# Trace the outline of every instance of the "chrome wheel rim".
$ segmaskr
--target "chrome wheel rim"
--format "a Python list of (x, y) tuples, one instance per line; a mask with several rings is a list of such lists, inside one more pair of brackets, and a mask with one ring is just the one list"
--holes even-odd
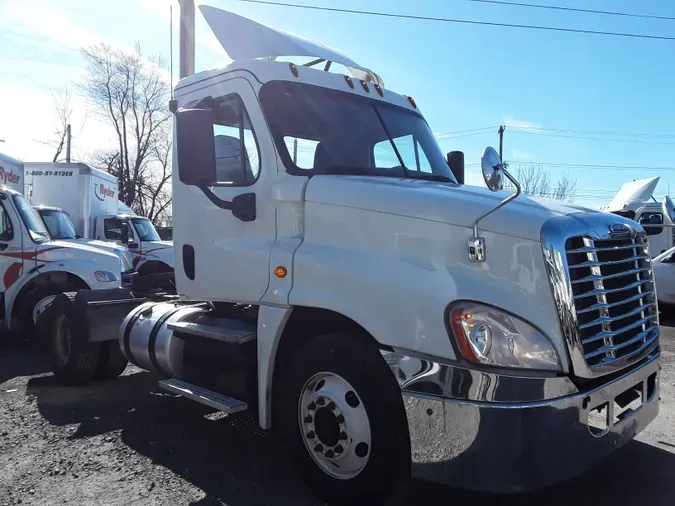
[(305, 384), (300, 395), (298, 410), (300, 431), (307, 451), (317, 465), (330, 476), (343, 480), (351, 479), (361, 473), (366, 466), (370, 455), (371, 443), (371, 434), (369, 418), (361, 398), (353, 387), (342, 377), (334, 373), (323, 372), (313, 375)]
[(39, 317), (49, 306), (57, 296), (53, 295), (44, 298), (39, 301), (35, 306), (32, 313), (33, 323), (36, 324)]
[(56, 322), (54, 336), (54, 345), (55, 357), (59, 365), (64, 366), (68, 361), (70, 355), (72, 334), (67, 319), (64, 314), (59, 316)]

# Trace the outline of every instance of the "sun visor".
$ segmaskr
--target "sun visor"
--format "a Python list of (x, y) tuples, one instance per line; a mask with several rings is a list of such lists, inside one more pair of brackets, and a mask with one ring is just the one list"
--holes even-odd
[(202, 4), (199, 8), (208, 24), (228, 56), (234, 60), (244, 60), (258, 58), (270, 58), (299, 56), (325, 59), (347, 67), (355, 78), (375, 83), (384, 87), (382, 79), (375, 73), (368, 69), (361, 66), (346, 56), (332, 49), (299, 36), (278, 30), (256, 22), (233, 13)]
[(660, 177), (653, 177), (644, 179), (636, 180), (626, 183), (622, 186), (605, 210), (609, 212), (615, 212), (623, 210), (633, 204), (647, 202), (652, 196), (658, 184)]

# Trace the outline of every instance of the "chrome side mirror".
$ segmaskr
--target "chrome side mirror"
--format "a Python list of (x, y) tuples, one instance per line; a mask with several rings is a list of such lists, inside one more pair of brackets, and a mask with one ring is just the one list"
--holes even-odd
[(503, 190), (503, 179), (502, 175), (503, 169), (503, 164), (496, 150), (493, 147), (489, 146), (484, 149), (481, 158), (481, 168), (486, 185), (490, 190), (494, 191)]
[(485, 182), (488, 188), (493, 191), (497, 191), (503, 189), (503, 177), (508, 178), (515, 187), (516, 192), (506, 198), (496, 206), (487, 210), (474, 221), (473, 228), (473, 235), (468, 241), (468, 248), (469, 260), (473, 262), (484, 262), (486, 259), (486, 248), (485, 239), (478, 234), (478, 225), (480, 221), (509, 203), (521, 194), (521, 187), (514, 177), (505, 169), (504, 165), (495, 149), (491, 147), (487, 147), (483, 152), (481, 159), (481, 166)]

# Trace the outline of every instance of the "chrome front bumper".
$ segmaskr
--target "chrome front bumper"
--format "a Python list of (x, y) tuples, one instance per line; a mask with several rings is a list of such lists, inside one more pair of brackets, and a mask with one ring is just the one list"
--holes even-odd
[(408, 420), (413, 462), (413, 474), (417, 477), (464, 488), (501, 493), (517, 492), (537, 489), (578, 476), (594, 466), (610, 453), (633, 438), (657, 416), (659, 407), (659, 353), (657, 349), (639, 366), (603, 385), (580, 393), (569, 379), (560, 377), (515, 377), (475, 371), (391, 352), (381, 352), (401, 385)]

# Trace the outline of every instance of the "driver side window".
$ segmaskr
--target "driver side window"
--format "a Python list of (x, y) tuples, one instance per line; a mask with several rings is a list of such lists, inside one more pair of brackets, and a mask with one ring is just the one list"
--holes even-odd
[(0, 204), (0, 212), (1, 216), (0, 221), (0, 241), (4, 242), (8, 242), (12, 240), (14, 236), (13, 227), (10, 219), (6, 211), (4, 205)]
[(396, 153), (397, 150), (406, 168), (410, 171), (418, 171), (426, 173), (433, 173), (432, 168), (424, 152), (419, 143), (414, 139), (412, 135), (407, 135), (393, 139), (396, 151), (388, 139), (375, 144), (373, 151), (373, 155), (375, 167), (380, 168), (390, 168), (399, 166), (400, 162)]
[[(656, 212), (644, 212), (640, 217), (638, 222), (642, 225), (659, 225), (663, 224), (663, 217), (662, 213)], [(646, 226), (645, 229), (647, 235), (658, 235), (663, 231), (663, 227)]]

